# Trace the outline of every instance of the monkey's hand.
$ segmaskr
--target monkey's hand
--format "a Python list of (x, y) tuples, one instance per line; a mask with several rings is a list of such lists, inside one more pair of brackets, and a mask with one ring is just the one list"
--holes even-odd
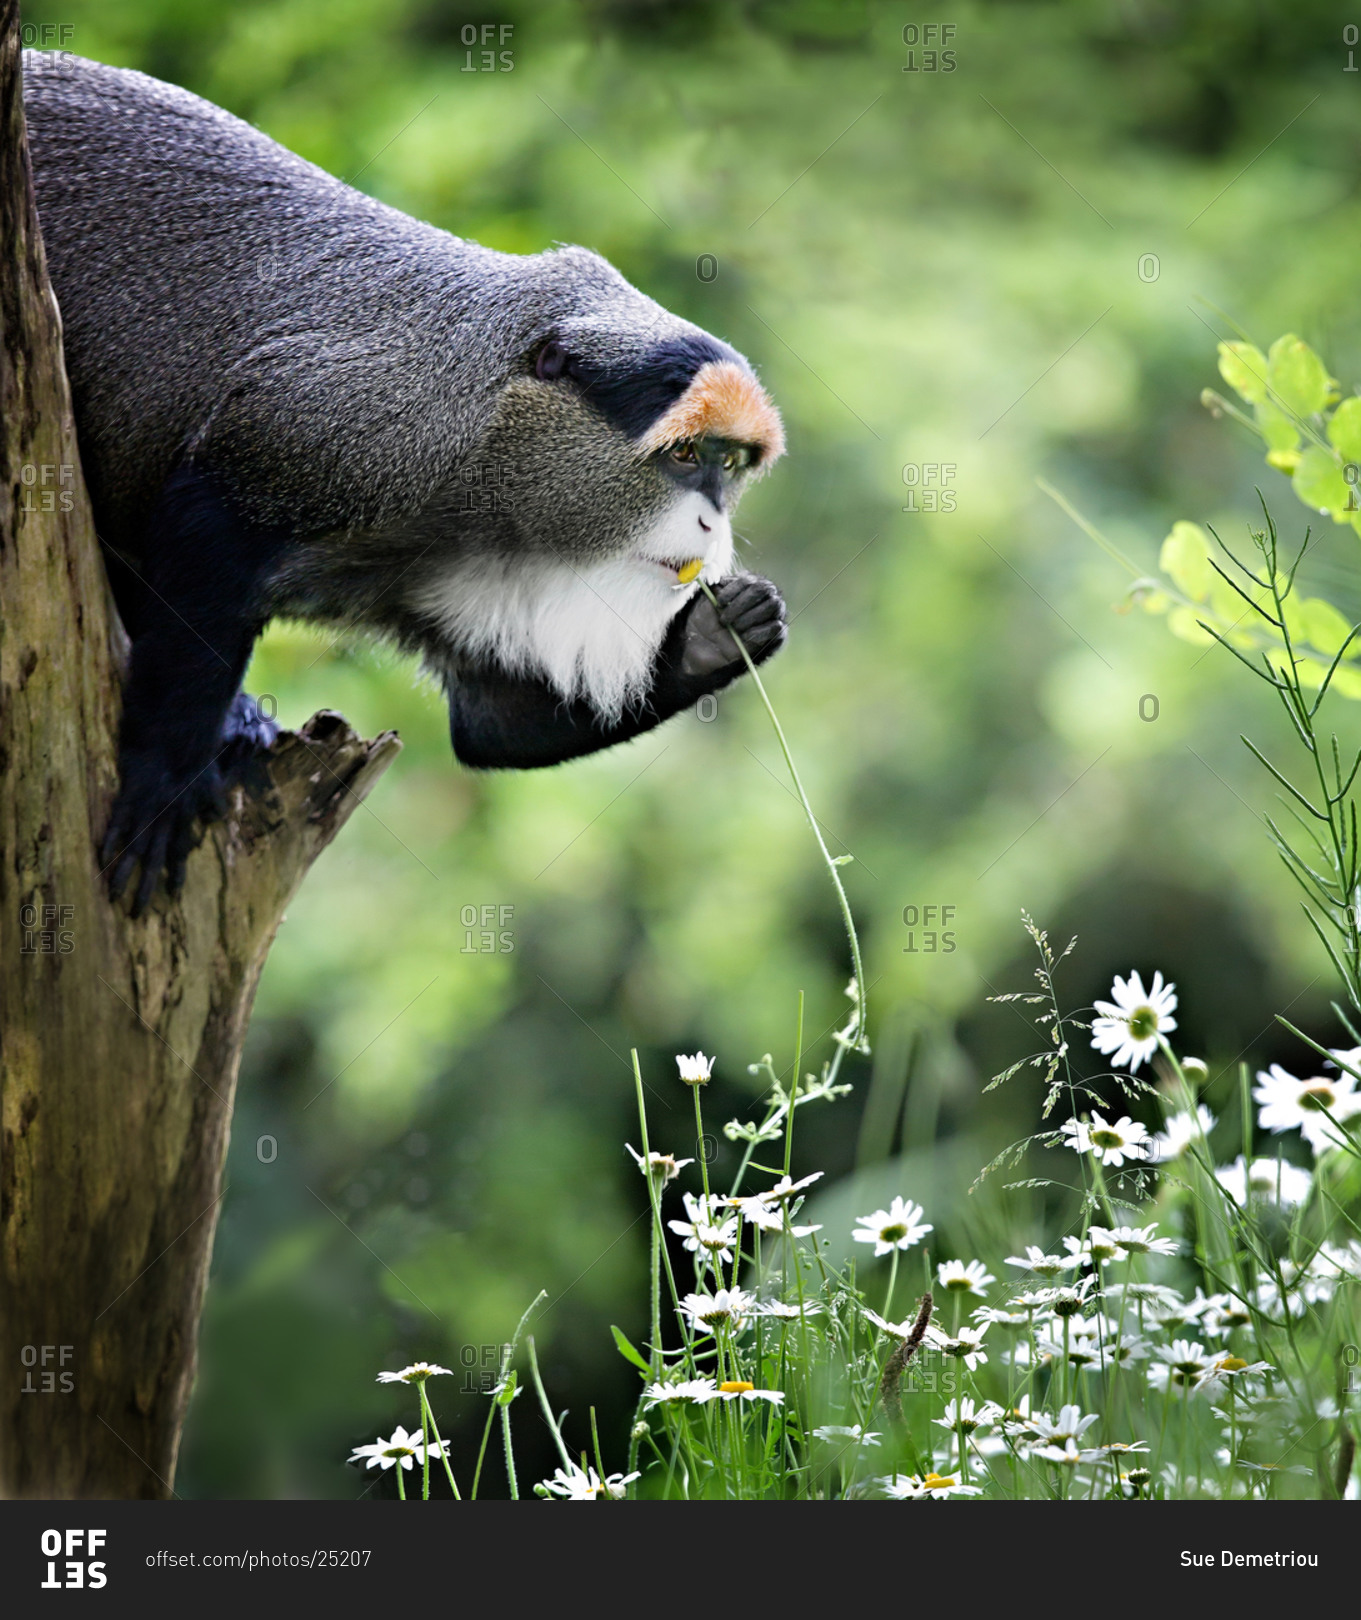
[(753, 662), (759, 664), (779, 649), (787, 638), (787, 619), (784, 601), (771, 581), (749, 573), (737, 573), (722, 580), (712, 589), (718, 608), (703, 594), (696, 596), (684, 620), (679, 648), (671, 653), (680, 679), (701, 683), (696, 698), (716, 689), (742, 673), (746, 667), (733, 633), (740, 638)]
[(191, 757), (174, 758), (164, 748), (127, 746), (120, 751), (120, 785), (100, 851), (112, 898), (118, 900), (139, 865), (142, 873), (130, 908), (133, 917), (144, 913), (163, 870), (170, 894), (177, 894), (183, 886), (188, 856), (201, 840), (207, 827), (225, 815), (227, 789), (237, 782), (256, 792), (264, 785), (263, 758), (277, 735), (277, 728), (250, 697), (240, 692), (231, 704), (221, 730), (216, 753), (202, 763)]
[(462, 670), (450, 694), (452, 740), (457, 758), (474, 768), (538, 768), (601, 750), (645, 732), (740, 676), (747, 668), (735, 636), (739, 637), (755, 664), (773, 655), (787, 636), (786, 608), (775, 586), (761, 577), (739, 572), (713, 587), (717, 608), (702, 594), (693, 597), (672, 621), (657, 658), (650, 689), (643, 703), (612, 722), (604, 720), (582, 699), (566, 700), (541, 677), (510, 674), (493, 666)]

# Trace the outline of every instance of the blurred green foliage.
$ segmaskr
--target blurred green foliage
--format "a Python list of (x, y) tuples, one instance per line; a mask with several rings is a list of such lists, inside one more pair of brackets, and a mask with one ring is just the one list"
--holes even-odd
[[(794, 1168), (829, 1172), (807, 1213), (842, 1225), (897, 1192), (925, 1201), (942, 1257), (1034, 1238), (1037, 1193), (964, 1192), (978, 1166), (1029, 1125), (1033, 1097), (980, 1093), (982, 1080), (1029, 1047), (1013, 1012), (983, 999), (1029, 980), (1022, 906), (1060, 943), (1079, 933), (1064, 999), (1088, 1002), (1133, 967), (1177, 981), (1187, 1050), (1206, 1055), (1215, 1111), (1233, 1116), (1233, 1062), (1295, 1059), (1273, 1010), (1334, 1041), (1328, 973), (1259, 823), (1271, 791), (1237, 737), (1284, 724), (1221, 649), (1187, 645), (1121, 600), (1111, 565), (1034, 486), (1045, 475), (1150, 575), (1174, 518), (1242, 533), (1261, 468), (1250, 435), (1201, 409), (1219, 340), (1299, 331), (1350, 389), (1361, 373), (1355, 292), (1357, 96), (1336, 8), (1318, 3), (835, 4), (830, 0), (610, 0), (477, 6), (429, 0), (33, 0), (28, 21), (71, 23), (76, 52), (172, 80), (229, 108), (313, 161), (416, 216), (510, 252), (583, 242), (656, 298), (747, 352), (785, 413), (791, 453), (740, 514), (750, 563), (782, 583), (792, 607), (792, 639), (767, 678), (778, 709), (862, 925), (877, 1057), (846, 1063), (855, 1097), (809, 1114)], [(637, 1142), (628, 1048), (642, 1051), (655, 1146), (692, 1155), (694, 1130), (673, 1053), (719, 1054), (705, 1108), (715, 1125), (750, 1108), (760, 1053), (789, 1068), (797, 991), (806, 991), (810, 1067), (843, 1013), (847, 955), (834, 903), (754, 692), (739, 684), (708, 723), (690, 715), (625, 748), (548, 773), (478, 777), (454, 767), (442, 708), (400, 659), (311, 630), (275, 625), (262, 643), (247, 688), (275, 694), (285, 724), (336, 707), (366, 733), (397, 726), (406, 750), (296, 898), (264, 975), (245, 1062), (180, 1490), (198, 1496), (347, 1496), (376, 1485), (343, 1466), (348, 1449), (410, 1416), (374, 1374), (424, 1356), (472, 1375), (542, 1286), (551, 1300), (533, 1327), (553, 1401), (616, 1439), (635, 1376), (610, 1345), (610, 1321), (637, 1341), (645, 1327), (646, 1200), (623, 1141)], [(1328, 523), (1301, 577), (1351, 622), (1361, 609), (1355, 532)], [(449, 1389), (441, 1418), (459, 1456), (481, 1432), (486, 1397)], [(927, 72), (904, 27), (951, 23), (954, 70)], [(489, 71), (466, 30), (505, 24)]]

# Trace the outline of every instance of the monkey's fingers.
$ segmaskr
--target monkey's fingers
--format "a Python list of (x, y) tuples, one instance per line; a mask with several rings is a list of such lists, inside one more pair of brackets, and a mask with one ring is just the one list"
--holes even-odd
[(202, 840), (204, 829), (196, 823), (195, 818), (182, 818), (170, 841), (166, 861), (168, 889), (172, 896), (177, 896), (182, 892), (185, 880), (188, 857)]
[(142, 854), (142, 875), (130, 911), (130, 917), (137, 918), (143, 915), (153, 895), (166, 863), (166, 856), (174, 830), (171, 817), (164, 814), (148, 831)]

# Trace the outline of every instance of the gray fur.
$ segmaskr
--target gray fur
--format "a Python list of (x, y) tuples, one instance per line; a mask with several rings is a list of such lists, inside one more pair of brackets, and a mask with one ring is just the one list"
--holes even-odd
[[(568, 390), (537, 382), (529, 356), (552, 334), (606, 361), (645, 354), (661, 339), (700, 332), (630, 286), (605, 260), (578, 246), (525, 257), (499, 253), (416, 221), (350, 188), (214, 105), (147, 76), (65, 56), (24, 53), (24, 87), (38, 211), (59, 303), (85, 467), (104, 540), (136, 559), (141, 527), (168, 475), (187, 459), (212, 467), (250, 523), (285, 530), (300, 542), (271, 583), (268, 610), (379, 626), (451, 673), (456, 662), (414, 605), (452, 556), (520, 550), (577, 565), (615, 553), (661, 512), (673, 492), (623, 435)], [(470, 470), (491, 467), (506, 473), (501, 511), (467, 511)]]

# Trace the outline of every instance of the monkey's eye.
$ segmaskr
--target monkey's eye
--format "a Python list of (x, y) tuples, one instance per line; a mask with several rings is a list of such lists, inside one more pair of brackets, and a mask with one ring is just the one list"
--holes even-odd
[(672, 459), (677, 462), (688, 465), (696, 464), (699, 458), (694, 445), (689, 443), (684, 443), (674, 447), (670, 453)]
[(543, 380), (553, 380), (563, 375), (568, 369), (570, 362), (566, 349), (562, 344), (555, 340), (547, 343), (540, 349), (536, 358), (535, 369), (537, 377)]

